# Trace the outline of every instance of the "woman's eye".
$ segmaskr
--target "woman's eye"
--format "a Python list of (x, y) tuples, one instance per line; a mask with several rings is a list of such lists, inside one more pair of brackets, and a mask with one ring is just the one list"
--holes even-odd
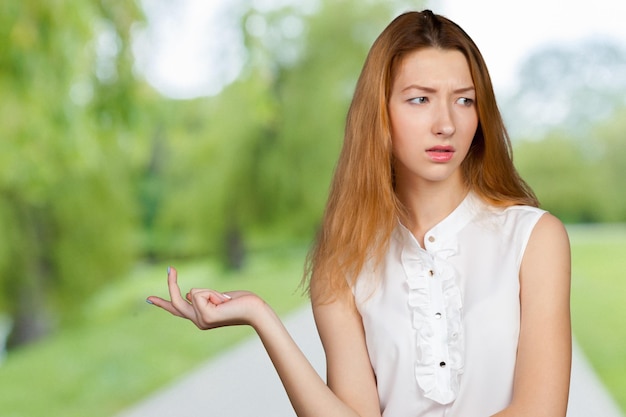
[(409, 102), (417, 104), (423, 104), (429, 101), (428, 100), (426, 97), (417, 97), (409, 99)]
[(469, 107), (473, 105), (474, 101), (474, 100), (470, 98), (463, 97), (458, 99), (458, 102), (462, 105)]

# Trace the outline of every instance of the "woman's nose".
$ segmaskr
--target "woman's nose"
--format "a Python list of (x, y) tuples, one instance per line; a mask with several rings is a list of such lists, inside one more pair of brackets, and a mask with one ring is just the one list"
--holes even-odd
[(433, 127), (433, 132), (435, 135), (444, 137), (451, 136), (455, 131), (455, 126), (451, 110), (448, 105), (442, 105), (436, 112), (436, 116), (434, 120)]

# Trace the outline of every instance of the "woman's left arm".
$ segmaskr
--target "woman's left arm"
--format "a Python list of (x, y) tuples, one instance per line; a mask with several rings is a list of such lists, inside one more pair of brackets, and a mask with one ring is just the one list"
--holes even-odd
[(520, 270), (520, 286), (521, 320), (519, 342), (515, 372), (513, 398), (510, 406), (492, 417), (515, 417), (522, 416), (545, 417), (562, 417), (566, 415), (569, 389), (572, 345), (570, 311), (570, 291), (571, 269), (570, 247), (567, 233), (562, 223), (553, 215), (546, 213), (540, 219), (533, 230), (523, 258)]

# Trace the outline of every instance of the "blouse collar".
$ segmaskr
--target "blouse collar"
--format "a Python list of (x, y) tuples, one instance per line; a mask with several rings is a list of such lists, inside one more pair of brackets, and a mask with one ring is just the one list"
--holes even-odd
[[(470, 190), (461, 202), (450, 214), (425, 233), (424, 238), (424, 249), (430, 252), (438, 252), (445, 248), (450, 249), (456, 246), (457, 238), (459, 231), (465, 227), (475, 216), (482, 202), (478, 196)], [(421, 247), (410, 230), (399, 221), (398, 222), (399, 239), (405, 243), (411, 242), (414, 245)]]

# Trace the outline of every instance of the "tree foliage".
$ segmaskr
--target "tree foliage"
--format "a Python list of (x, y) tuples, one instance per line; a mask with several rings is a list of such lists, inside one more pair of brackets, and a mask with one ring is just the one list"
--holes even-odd
[(543, 208), (547, 209), (567, 223), (592, 222), (602, 220), (597, 206), (601, 197), (601, 180), (593, 174), (596, 161), (587, 157), (579, 146), (575, 145), (569, 138), (561, 134), (554, 133), (540, 140), (519, 142), (516, 146), (516, 164), (524, 179), (529, 183), (536, 193)]
[(626, 93), (626, 52), (623, 45), (600, 39), (587, 39), (571, 45), (552, 45), (531, 55), (521, 67), (519, 86), (515, 94), (504, 99), (503, 111), (516, 144), (516, 162), (523, 175), (536, 191), (544, 207), (548, 209), (568, 223), (626, 221), (624, 193), (615, 192), (624, 188), (624, 162), (626, 158), (623, 117)]
[(543, 207), (552, 212), (567, 223), (620, 222), (626, 221), (626, 193), (620, 192), (626, 188), (626, 172), (624, 166), (626, 159), (625, 122), (625, 109), (616, 110), (614, 116), (592, 127), (584, 142), (573, 138), (566, 132), (554, 130), (543, 138), (517, 141), (515, 150), (516, 164), (522, 175), (535, 190)]
[[(14, 317), (13, 344), (19, 344), (38, 337), (51, 327), (57, 319), (68, 319), (79, 299), (122, 271), (135, 259), (135, 206), (127, 154), (135, 147), (132, 129), (138, 129), (139, 85), (132, 73), (132, 55), (130, 51), (131, 26), (142, 16), (136, 4), (109, 1), (85, 2), (24, 0), (3, 2), (0, 6), (0, 28), (2, 43), (0, 58), (0, 133), (0, 229), (6, 237), (0, 244), (0, 308)], [(64, 316), (54, 317), (58, 311), (67, 311)]]
[(626, 104), (626, 46), (611, 40), (599, 38), (589, 38), (569, 44), (559, 44), (549, 45), (536, 51), (523, 62), (518, 72), (518, 85), (514, 93), (504, 99), (503, 108), (510, 130), (514, 137), (535, 137), (544, 135), (557, 128), (577, 140), (584, 140), (590, 133), (594, 125), (612, 116), (615, 111)]
[[(185, 112), (176, 115), (170, 131), (165, 133), (171, 151), (166, 172), (168, 196), (158, 216), (160, 240), (168, 242), (163, 255), (175, 251), (186, 254), (220, 253), (234, 267), (229, 250), (240, 251), (252, 233), (271, 233), (311, 238), (321, 216), (334, 166), (342, 140), (345, 117), (354, 86), (367, 52), (375, 37), (388, 22), (399, 2), (369, 2), (343, 1), (321, 1), (315, 13), (300, 10), (296, 5), (261, 11), (248, 4), (239, 20), (248, 53), (244, 74), (218, 96), (193, 101), (193, 123), (188, 122), (191, 113)], [(189, 209), (181, 216), (180, 205)]]
[(74, 3), (62, 0), (47, 3), (29, 0), (4, 2), (0, 7), (0, 32), (4, 43), (0, 57), (0, 134), (0, 228), (6, 238), (0, 244), (0, 309), (14, 318), (13, 344), (24, 343), (46, 333), (55, 323), (76, 320), (82, 298), (125, 271), (138, 259), (220, 255), (231, 268), (240, 265), (251, 233), (277, 233), (292, 236), (311, 236), (320, 216), (342, 134), (344, 117), (358, 71), (371, 41), (401, 2), (320, 1), (316, 10), (303, 11), (294, 3), (275, 8), (255, 9), (252, 1), (233, 2), (231, 12), (243, 32), (248, 58), (243, 74), (218, 96), (181, 102), (157, 97), (138, 76), (134, 66), (133, 33), (142, 29), (142, 13), (137, 3), (105, 0)]
[[(57, 322), (73, 321), (78, 315), (81, 299), (127, 271), (136, 261), (217, 256), (233, 269), (245, 262), (245, 250), (259, 236), (311, 239), (319, 222), (342, 139), (345, 117), (359, 71), (374, 38), (400, 9), (420, 6), (408, 1), (319, 0), (314, 8), (301, 9), (295, 1), (271, 9), (251, 0), (232, 1), (229, 18), (240, 28), (247, 56), (242, 74), (215, 96), (182, 101), (157, 96), (136, 71), (132, 36), (145, 25), (138, 3), (107, 0), (76, 2), (23, 0), (0, 3), (0, 160), (0, 310), (14, 319), (14, 345), (39, 337)], [(543, 123), (543, 131), (516, 136), (516, 162), (545, 205), (567, 222), (626, 221), (626, 203), (623, 192), (625, 150), (623, 112), (611, 113), (623, 103), (623, 83), (607, 85), (605, 78), (594, 78), (595, 70), (623, 73), (624, 60), (616, 46), (597, 48), (590, 63), (573, 50), (537, 54), (528, 61), (518, 94), (505, 103), (505, 113), (515, 116), (514, 125), (531, 123), (536, 111), (568, 103), (567, 116), (558, 126)], [(598, 84), (608, 106), (601, 119), (587, 118), (584, 130), (574, 123), (583, 119), (586, 93)], [(176, 2), (162, 2), (161, 7), (177, 7)]]

